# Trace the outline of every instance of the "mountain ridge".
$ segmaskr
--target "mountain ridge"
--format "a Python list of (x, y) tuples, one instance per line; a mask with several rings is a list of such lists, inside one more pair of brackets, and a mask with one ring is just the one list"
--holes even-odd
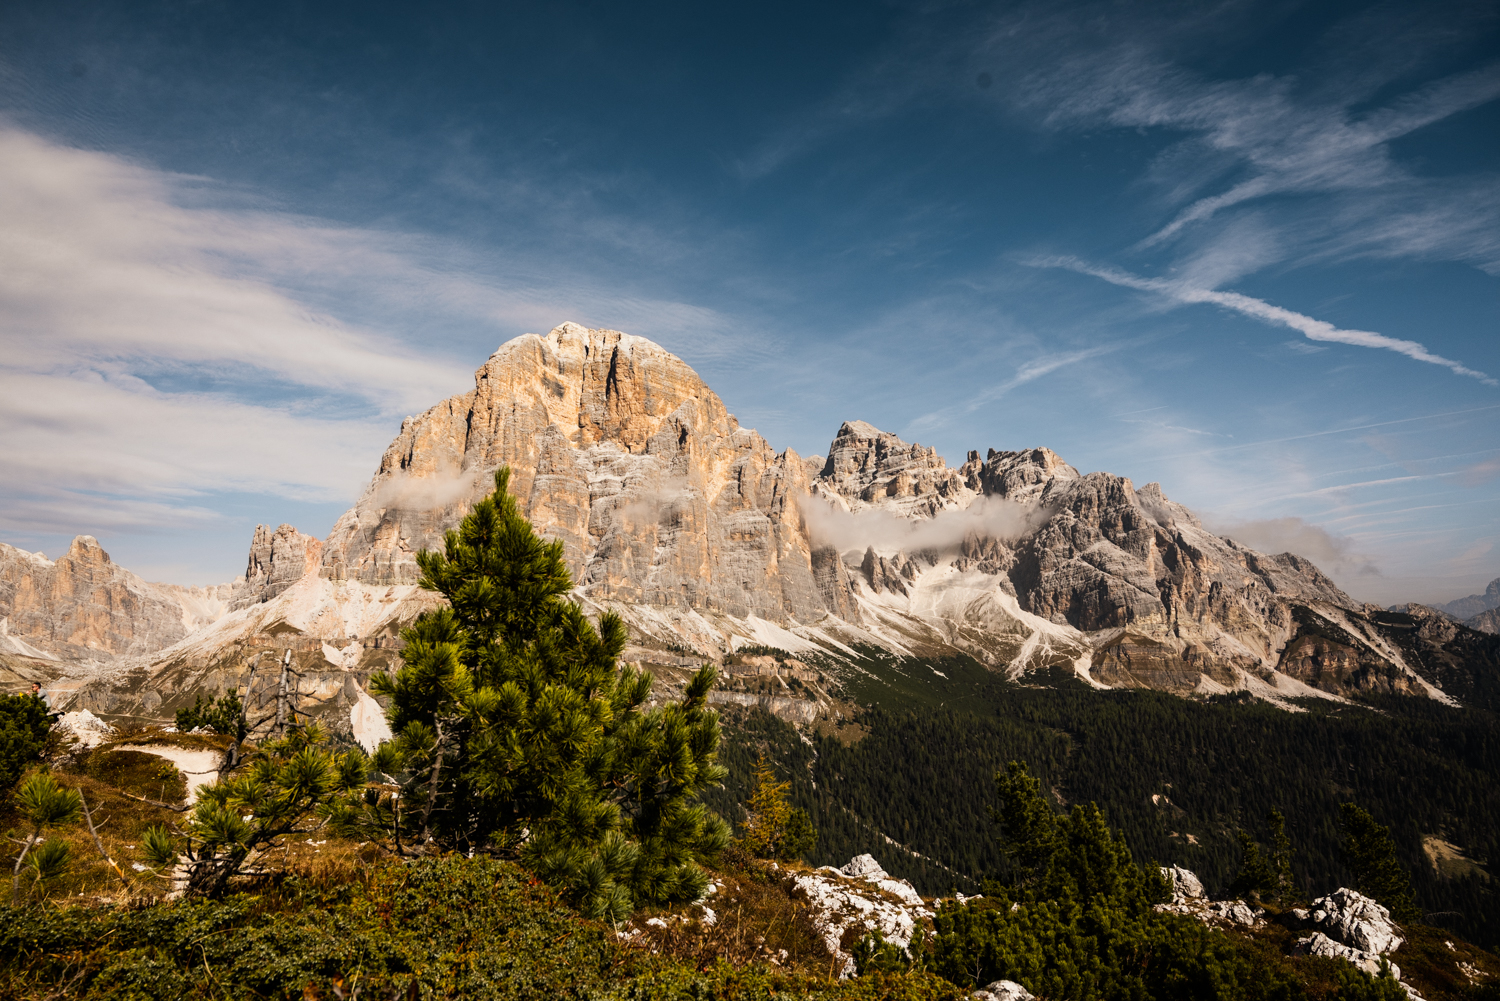
[[(94, 712), (159, 713), (194, 690), (244, 686), (250, 660), (273, 649), (294, 649), (313, 703), (331, 710), (357, 703), (371, 673), (392, 666), (401, 626), (433, 601), (417, 588), (416, 551), (441, 547), (443, 533), (489, 490), (494, 469), (510, 466), (512, 492), (541, 533), (562, 540), (579, 601), (595, 611), (618, 611), (633, 631), (629, 656), (669, 678), (687, 662), (733, 663), (746, 648), (770, 649), (805, 663), (737, 680), (729, 670), (724, 695), (806, 703), (797, 716), (824, 711), (837, 699), (838, 671), (871, 648), (902, 658), (966, 657), (1012, 677), (1061, 666), (1097, 687), (1140, 687), (1201, 696), (1242, 689), (1284, 705), (1298, 698), (1387, 693), (1450, 699), (1433, 680), (1423, 651), (1403, 646), (1382, 610), (1353, 601), (1310, 562), (1293, 554), (1266, 555), (1215, 534), (1155, 485), (1104, 472), (1081, 473), (1048, 448), (970, 453), (960, 466), (861, 420), (843, 423), (824, 457), (780, 451), (738, 421), (688, 364), (645, 338), (564, 323), (544, 336), (526, 334), (505, 343), (476, 371), (474, 387), (405, 420), (360, 498), (321, 542), (287, 525), (256, 528), (244, 578), (213, 591), (223, 606), (215, 617), (149, 651), (129, 647), (58, 685)], [(832, 666), (821, 684), (816, 664)]]

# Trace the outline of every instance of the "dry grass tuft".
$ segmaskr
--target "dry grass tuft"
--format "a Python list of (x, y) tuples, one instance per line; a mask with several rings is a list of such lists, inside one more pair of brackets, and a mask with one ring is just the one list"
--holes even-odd
[(643, 911), (631, 920), (623, 935), (631, 946), (676, 959), (704, 972), (722, 960), (737, 968), (757, 963), (810, 975), (827, 975), (834, 959), (813, 925), (807, 905), (790, 894), (790, 869), (772, 869), (768, 864), (727, 852), (719, 869), (709, 871), (717, 889), (703, 903)]

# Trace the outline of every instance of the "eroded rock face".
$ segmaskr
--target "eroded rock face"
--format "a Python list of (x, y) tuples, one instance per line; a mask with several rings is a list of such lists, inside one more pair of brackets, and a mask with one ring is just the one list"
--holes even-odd
[(896, 510), (907, 516), (931, 516), (951, 504), (972, 500), (974, 493), (957, 470), (948, 469), (935, 449), (905, 442), (895, 435), (880, 431), (864, 421), (844, 422), (836, 435), (818, 479), (818, 484), (822, 489), (846, 499), (855, 510), (865, 506), (880, 506)]
[(226, 611), (229, 587), (192, 588), (150, 583), (113, 562), (95, 538), (85, 535), (75, 538), (67, 553), (54, 561), (0, 543), (0, 648), (21, 655), (79, 660), (109, 660), (119, 656), (149, 654), (187, 636), (193, 630), (218, 618)]
[[(1358, 606), (1310, 563), (1292, 554), (1265, 555), (1213, 534), (1159, 487), (1105, 472), (1082, 474), (1049, 449), (973, 452), (953, 469), (934, 451), (858, 421), (843, 424), (824, 458), (780, 452), (738, 422), (688, 365), (649, 340), (565, 323), (544, 337), (527, 334), (502, 345), (475, 374), (474, 388), (404, 421), (365, 492), (322, 544), (288, 526), (256, 528), (243, 582), (199, 591), (147, 584), (117, 567), (85, 536), (57, 564), (7, 547), (0, 551), (0, 655), (18, 677), (42, 658), (156, 654), (148, 682), (92, 679), (78, 684), (80, 704), (97, 712), (165, 712), (195, 684), (224, 688), (254, 653), (280, 646), (321, 658), (317, 699), (343, 711), (359, 694), (341, 687), (342, 671), (364, 676), (394, 658), (400, 627), (425, 606), (410, 595), (419, 576), (414, 554), (443, 546), (443, 534), (491, 489), (496, 468), (511, 467), (510, 491), (540, 533), (562, 541), (580, 600), (590, 612), (613, 610), (627, 621), (641, 662), (676, 671), (678, 659), (719, 661), (747, 645), (835, 659), (861, 646), (880, 646), (900, 656), (968, 655), (1013, 677), (1040, 668), (1065, 667), (1097, 685), (1208, 694), (1244, 688), (1270, 699), (1376, 691), (1445, 696), (1429, 684), (1455, 683), (1483, 696), (1466, 651), (1483, 637), (1436, 613), (1424, 619)], [(818, 711), (818, 699), (746, 686), (722, 694), (800, 719)], [(231, 603), (237, 626), (195, 634), (188, 646), (166, 648), (223, 615)], [(344, 610), (294, 627), (317, 602)], [(359, 602), (382, 615), (342, 617)], [(909, 545), (903, 531), (926, 525)], [(824, 515), (845, 521), (835, 534)]]
[(407, 420), (358, 505), (338, 521), (322, 553), (323, 576), (372, 583), (412, 583), (419, 577), (413, 554), (442, 545), (442, 533), (493, 487), (492, 474), (501, 464), (512, 467), (511, 490), (539, 531), (563, 541), (571, 569), (582, 591), (594, 600), (717, 612), (740, 618), (811, 621), (838, 607), (839, 574), (818, 579), (796, 501), (809, 492), (804, 461), (791, 451), (778, 454), (755, 432), (741, 428), (719, 399), (687, 365), (649, 340), (565, 323), (544, 337), (527, 335), (504, 344), (476, 374), (475, 389)]
[[(955, 470), (934, 451), (857, 420), (843, 424), (822, 461), (776, 452), (755, 432), (740, 428), (715, 394), (680, 360), (644, 338), (565, 324), (543, 337), (527, 335), (504, 344), (476, 374), (475, 388), (405, 422), (360, 502), (339, 521), (322, 552), (322, 576), (378, 584), (416, 581), (415, 552), (441, 546), (441, 537), (488, 489), (497, 466), (512, 466), (512, 492), (540, 532), (562, 540), (582, 599), (620, 612), (638, 633), (707, 653), (728, 648), (734, 632), (790, 650), (796, 640), (874, 643), (904, 654), (968, 653), (995, 668), (1018, 672), (1061, 662), (1105, 685), (1208, 693), (1255, 685), (1270, 693), (1428, 692), (1398, 652), (1345, 621), (1357, 605), (1310, 563), (1292, 554), (1264, 555), (1212, 534), (1154, 483), (1138, 489), (1125, 476), (1079, 472), (1047, 448), (973, 453)], [(852, 517), (875, 511), (918, 522), (1006, 504), (1014, 516), (1003, 531), (993, 519), (935, 549), (905, 551), (877, 538), (842, 552), (804, 516), (808, 504), (828, 504)], [(1338, 649), (1321, 639), (1341, 630)], [(758, 627), (761, 620), (797, 636)]]
[(278, 596), (308, 573), (320, 568), (323, 543), (314, 537), (302, 534), (289, 524), (282, 524), (273, 531), (268, 526), (258, 525), (253, 536), (244, 579), (235, 583), (230, 609), (237, 609), (268, 601)]

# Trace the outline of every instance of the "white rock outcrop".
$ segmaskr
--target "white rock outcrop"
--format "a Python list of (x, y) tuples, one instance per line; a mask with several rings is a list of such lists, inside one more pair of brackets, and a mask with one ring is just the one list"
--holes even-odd
[[(1312, 902), (1310, 909), (1293, 911), (1294, 917), (1318, 929), (1297, 941), (1297, 949), (1305, 954), (1345, 959), (1372, 976), (1379, 975), (1382, 959), (1388, 964), (1392, 975), (1399, 981), (1402, 975), (1400, 967), (1388, 957), (1405, 942), (1400, 929), (1391, 919), (1388, 909), (1371, 898), (1347, 888), (1341, 888)], [(1409, 985), (1402, 983), (1411, 1001), (1422, 1001), (1421, 996)]]
[(1399, 928), (1391, 919), (1388, 909), (1371, 898), (1347, 888), (1342, 888), (1314, 901), (1308, 911), (1307, 920), (1320, 931), (1337, 941), (1371, 955), (1379, 955), (1395, 951), (1405, 942)]
[(94, 748), (109, 740), (115, 732), (115, 728), (99, 718), (86, 709), (65, 713), (57, 721), (56, 728), (72, 735), (81, 747)]
[(992, 983), (970, 995), (971, 1001), (1035, 1001), (1035, 996), (1018, 983), (1008, 980), (1000, 980)]
[(885, 941), (904, 949), (909, 948), (919, 923), (931, 919), (934, 913), (908, 881), (893, 878), (867, 853), (854, 858), (843, 868), (826, 866), (810, 873), (799, 873), (792, 876), (793, 892), (808, 903), (811, 920), (833, 957), (840, 977), (851, 977), (857, 973), (854, 957), (842, 946), (847, 934), (852, 928), (860, 938), (870, 932), (879, 932)]
[[(1315, 932), (1311, 935), (1302, 938), (1297, 941), (1297, 950), (1302, 953), (1330, 958), (1344, 959), (1357, 966), (1366, 973), (1372, 976), (1378, 975), (1382, 957), (1333, 940), (1321, 932)], [(1401, 975), (1400, 967), (1393, 963), (1389, 963), (1392, 975), (1399, 979)]]
[(1195, 874), (1181, 867), (1174, 866), (1161, 868), (1163, 875), (1171, 881), (1173, 897), (1170, 902), (1156, 905), (1157, 912), (1182, 914), (1210, 924), (1215, 921), (1254, 927), (1263, 920), (1264, 911), (1241, 900), (1213, 901), (1207, 898), (1201, 882)]

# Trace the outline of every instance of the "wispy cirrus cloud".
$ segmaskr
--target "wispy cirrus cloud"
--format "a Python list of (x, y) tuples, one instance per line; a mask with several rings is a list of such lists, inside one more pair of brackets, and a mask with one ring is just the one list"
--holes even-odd
[(1018, 387), (1034, 382), (1062, 369), (1129, 347), (1132, 342), (1117, 342), (1069, 351), (1044, 353), (1023, 363), (1009, 377), (974, 395), (962, 403), (920, 415), (911, 421), (902, 433), (922, 433), (942, 426), (966, 414), (971, 414), (986, 404), (999, 400)]
[(1419, 342), (1391, 337), (1374, 332), (1339, 328), (1327, 322), (1242, 294), (1197, 287), (1180, 281), (1139, 277), (1117, 269), (1090, 265), (1074, 257), (1060, 256), (1048, 258), (1034, 258), (1024, 262), (1036, 267), (1057, 267), (1092, 276), (1122, 287), (1156, 293), (1181, 304), (1207, 303), (1220, 306), (1268, 323), (1297, 330), (1311, 341), (1336, 343), (1393, 351), (1418, 361), (1444, 367), (1458, 375), (1475, 378), (1487, 385), (1500, 385), (1499, 381), (1484, 373), (1432, 352)]
[(201, 499), (216, 492), (262, 493), (318, 504), (352, 501), (403, 417), (472, 387), (472, 371), (498, 343), (528, 329), (542, 332), (567, 319), (617, 325), (650, 318), (653, 328), (728, 342), (713, 312), (688, 304), (615, 294), (565, 271), (547, 277), (430, 237), (342, 225), (276, 210), (207, 179), (166, 172), (119, 156), (70, 147), (0, 122), (0, 312), (0, 429), (8, 440), (0, 528), (13, 535), (86, 532), (107, 524), (138, 529), (202, 521), (213, 514)]

